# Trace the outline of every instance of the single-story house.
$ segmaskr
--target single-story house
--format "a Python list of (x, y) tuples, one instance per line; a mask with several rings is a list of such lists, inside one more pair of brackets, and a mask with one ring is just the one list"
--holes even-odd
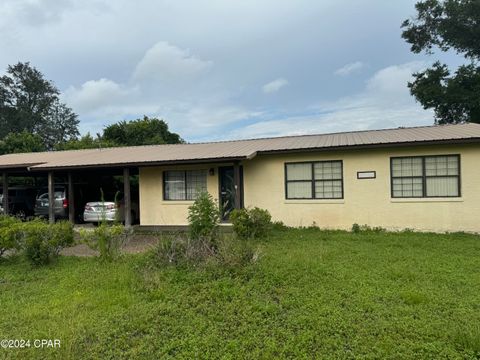
[(56, 172), (68, 172), (69, 186), (74, 187), (72, 180), (77, 173), (94, 169), (124, 172), (126, 207), (129, 199), (130, 175), (134, 171), (139, 177), (140, 226), (182, 226), (187, 224), (188, 209), (199, 191), (206, 190), (219, 202), (226, 222), (231, 209), (254, 206), (267, 209), (275, 220), (290, 226), (309, 226), (313, 224), (326, 228), (350, 229), (353, 223), (396, 229), (410, 228), (425, 231), (459, 231), (480, 232), (480, 124), (461, 124), (295, 136), (203, 143), (126, 147), (7, 155), (0, 156), (0, 170), (3, 174), (4, 189), (8, 184), (8, 174), (45, 173), (49, 179), (49, 189), (53, 192), (53, 177)]

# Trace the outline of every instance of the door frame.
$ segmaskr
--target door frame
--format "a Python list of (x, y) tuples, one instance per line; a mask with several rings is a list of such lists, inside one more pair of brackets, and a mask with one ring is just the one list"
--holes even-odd
[[(222, 182), (221, 177), (222, 169), (229, 168), (234, 169), (234, 165), (226, 165), (222, 166), (218, 166), (217, 168), (218, 176), (218, 194), (219, 208), (221, 205), (221, 196), (222, 196), (221, 192)], [(244, 181), (243, 166), (239, 164), (240, 178), (240, 208), (243, 209), (244, 207)], [(228, 218), (227, 220), (226, 220), (222, 218), (221, 221), (224, 222), (229, 222)]]

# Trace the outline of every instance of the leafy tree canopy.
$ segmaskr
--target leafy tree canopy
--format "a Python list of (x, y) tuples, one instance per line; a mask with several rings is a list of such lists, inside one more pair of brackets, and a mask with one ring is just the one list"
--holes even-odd
[(437, 47), (442, 51), (453, 51), (465, 57), (468, 63), (461, 66), (452, 73), (445, 64), (436, 61), (431, 68), (414, 74), (414, 80), (408, 84), (412, 95), (422, 104), (424, 108), (434, 110), (436, 123), (455, 123), (467, 121), (480, 123), (480, 68), (478, 64), (480, 59), (480, 0), (424, 0), (416, 4), (417, 15), (412, 19), (404, 21), (402, 25), (403, 31), (402, 36), (411, 46), (411, 52), (418, 53), (424, 51), (431, 55)]
[(27, 131), (23, 131), (18, 133), (11, 133), (4, 137), (0, 142), (0, 154), (18, 153), (35, 152), (46, 151), (46, 148), (42, 140), (43, 140), (39, 135), (33, 134)]
[(93, 137), (89, 132), (87, 134), (77, 139), (70, 140), (66, 142), (57, 144), (55, 150), (74, 150), (87, 149), (104, 148), (118, 146), (111, 142), (104, 140), (101, 136)]
[(152, 118), (145, 116), (141, 119), (137, 119), (132, 121), (123, 121), (107, 126), (104, 130), (103, 135), (103, 139), (121, 146), (147, 145), (162, 144), (169, 144), (182, 143), (183, 141), (181, 137), (177, 134), (169, 131), (168, 124), (163, 120)]
[(173, 133), (168, 130), (168, 125), (165, 121), (155, 118), (151, 118), (144, 116), (143, 118), (130, 121), (122, 121), (108, 126), (104, 129), (103, 134), (99, 134), (95, 137), (88, 133), (80, 138), (71, 140), (63, 143), (59, 143), (56, 147), (57, 150), (68, 150), (81, 149), (102, 148), (120, 146), (127, 146), (148, 145), (184, 143), (183, 139), (177, 134)]
[(8, 66), (6, 74), (0, 77), (0, 138), (4, 138), (11, 133), (26, 132), (39, 135), (45, 148), (52, 149), (55, 144), (74, 139), (79, 135), (78, 130), (79, 121), (75, 113), (58, 99), (59, 91), (52, 82), (45, 79), (42, 73), (28, 63), (19, 63)]

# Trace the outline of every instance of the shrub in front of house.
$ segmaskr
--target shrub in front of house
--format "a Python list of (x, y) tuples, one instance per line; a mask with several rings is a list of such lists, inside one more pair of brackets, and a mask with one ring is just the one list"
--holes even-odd
[(358, 223), (354, 223), (352, 226), (351, 231), (353, 233), (360, 233), (362, 231), (361, 227)]
[(189, 232), (187, 237), (176, 237), (176, 241), (180, 247), (184, 249), (185, 255), (185, 260), (191, 263), (200, 263), (205, 261), (215, 255), (217, 249), (219, 234), (220, 212), (218, 204), (208, 192), (200, 192), (197, 196), (194, 202), (188, 209)]
[(265, 237), (267, 236), (272, 228), (271, 216), (268, 210), (258, 208), (257, 206), (252, 208), (236, 209), (230, 214), (230, 220), (232, 223), (234, 232), (240, 239), (255, 239)]
[(356, 223), (355, 222), (352, 226), (351, 231), (353, 233), (357, 233), (355, 234), (362, 233), (381, 233), (386, 232), (386, 229), (381, 227), (372, 227), (368, 225), (360, 225)]
[(66, 221), (61, 221), (54, 224), (49, 224), (41, 220), (34, 220), (20, 224), (20, 242), (19, 246), (24, 249), (25, 254), (30, 263), (36, 266), (45, 265), (49, 263), (58, 256), (60, 251), (65, 247), (70, 246), (74, 243), (74, 236), (72, 224)]
[(20, 246), (21, 227), (22, 223), (21, 220), (15, 217), (7, 216), (0, 216), (0, 257), (8, 251), (14, 250), (18, 250)]
[(49, 225), (50, 229), (50, 243), (53, 249), (54, 256), (58, 256), (61, 250), (66, 247), (74, 245), (74, 237), (73, 224), (68, 221), (60, 221)]
[[(232, 268), (255, 262), (258, 258), (258, 253), (250, 243), (242, 241), (230, 234), (219, 234), (219, 228), (220, 214), (218, 206), (210, 194), (204, 192), (199, 194), (194, 203), (189, 208), (188, 218), (189, 222), (189, 233), (162, 234), (156, 247), (152, 253), (154, 264), (159, 265), (191, 266), (216, 265)], [(254, 218), (258, 219), (258, 214), (254, 212)]]
[(190, 238), (195, 240), (204, 239), (214, 242), (216, 237), (218, 236), (219, 223), (220, 219), (220, 213), (218, 205), (213, 198), (208, 192), (200, 192), (193, 204), (189, 207), (188, 212), (189, 232)]
[(196, 267), (209, 262), (216, 257), (218, 249), (218, 236), (215, 240), (215, 244), (213, 244), (204, 238), (193, 239), (188, 233), (182, 233), (167, 234), (162, 234), (157, 245), (153, 250), (154, 262), (159, 265), (188, 266), (192, 266)]
[(121, 249), (127, 240), (130, 232), (122, 225), (114, 224), (109, 224), (105, 222), (101, 222), (97, 227), (92, 230), (82, 229), (80, 232), (80, 236), (83, 242), (93, 249), (99, 251), (99, 256), (102, 261), (112, 261), (120, 256)]
[(231, 234), (219, 234), (216, 239), (215, 246), (210, 246), (204, 241), (193, 239), (186, 233), (162, 234), (157, 245), (152, 251), (151, 256), (152, 263), (156, 266), (173, 266), (202, 267), (209, 266), (233, 269), (242, 267), (257, 262), (259, 258), (259, 251), (255, 248), (251, 242), (241, 240)]
[(184, 263), (188, 260), (187, 257), (188, 252), (187, 247), (189, 246), (187, 234), (178, 232), (180, 233), (164, 234), (160, 235), (158, 243), (152, 251), (153, 264), (162, 266), (165, 265), (179, 265)]

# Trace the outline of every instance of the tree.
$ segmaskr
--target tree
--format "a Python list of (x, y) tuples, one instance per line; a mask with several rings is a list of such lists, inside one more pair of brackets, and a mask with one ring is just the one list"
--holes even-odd
[(100, 135), (95, 138), (89, 133), (87, 134), (78, 139), (72, 139), (68, 141), (61, 143), (57, 144), (54, 150), (70, 150), (91, 149), (113, 147), (117, 145), (109, 141), (105, 141)]
[(108, 142), (114, 143), (118, 146), (151, 145), (158, 144), (171, 144), (182, 143), (184, 142), (178, 134), (170, 132), (168, 128), (168, 124), (164, 121), (156, 118), (150, 118), (144, 115), (143, 119), (138, 119), (131, 121), (123, 121), (107, 126), (104, 130), (102, 138)]
[(46, 146), (49, 149), (53, 149), (67, 142), (76, 140), (80, 134), (78, 130), (79, 121), (77, 115), (69, 108), (64, 104), (56, 101), (52, 106), (47, 116), (47, 120), (38, 128), (38, 133), (42, 135)]
[(38, 134), (43, 140), (46, 147), (51, 149), (54, 141), (66, 141), (70, 138), (76, 136), (78, 123), (77, 116), (64, 104), (59, 101), (59, 91), (52, 82), (45, 79), (42, 73), (28, 63), (19, 62), (15, 65), (8, 65), (6, 75), (0, 77), (0, 138), (4, 138), (9, 133), (26, 131), (33, 134)]
[(168, 125), (165, 121), (145, 116), (141, 119), (137, 119), (132, 121), (122, 121), (108, 126), (104, 129), (103, 134), (99, 134), (94, 138), (89, 132), (80, 138), (74, 137), (67, 141), (57, 143), (55, 150), (73, 150), (84, 149), (103, 148), (119, 146), (128, 146), (147, 145), (184, 143), (183, 139), (177, 134), (173, 133), (168, 130)]
[(411, 52), (418, 53), (424, 51), (428, 54), (432, 54), (435, 47), (445, 52), (453, 50), (467, 59), (469, 63), (461, 66), (452, 74), (446, 65), (436, 61), (430, 69), (413, 74), (414, 80), (408, 84), (411, 93), (422, 105), (426, 109), (434, 109), (436, 123), (455, 123), (467, 121), (480, 123), (480, 67), (478, 63), (480, 59), (480, 0), (424, 0), (416, 4), (417, 15), (414, 19), (404, 21), (402, 25), (403, 31), (402, 36), (411, 46)]
[(10, 133), (0, 141), (0, 154), (19, 153), (36, 152), (45, 151), (46, 149), (40, 136), (32, 134), (26, 131), (16, 133)]

